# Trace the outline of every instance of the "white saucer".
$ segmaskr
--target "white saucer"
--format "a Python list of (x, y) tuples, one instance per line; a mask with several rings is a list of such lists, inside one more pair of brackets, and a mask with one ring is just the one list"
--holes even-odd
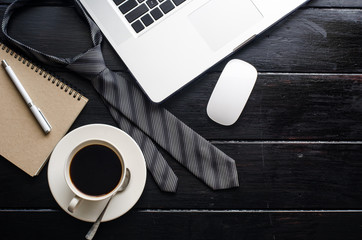
[(67, 134), (56, 146), (50, 158), (48, 168), (48, 178), (49, 186), (53, 196), (62, 209), (72, 216), (78, 219), (89, 222), (94, 222), (102, 211), (108, 199), (96, 202), (88, 201), (82, 201), (73, 214), (66, 210), (70, 201), (75, 195), (70, 189), (65, 181), (64, 172), (65, 162), (73, 147), (83, 140), (91, 139), (104, 139), (119, 147), (122, 151), (122, 155), (127, 162), (127, 166), (131, 173), (131, 178), (128, 186), (124, 192), (116, 194), (111, 201), (103, 218), (102, 222), (112, 220), (121, 216), (131, 209), (136, 203), (142, 194), (146, 180), (146, 167), (144, 157), (140, 149), (134, 140), (128, 135), (119, 129), (108, 125), (98, 124), (93, 124), (78, 128)]

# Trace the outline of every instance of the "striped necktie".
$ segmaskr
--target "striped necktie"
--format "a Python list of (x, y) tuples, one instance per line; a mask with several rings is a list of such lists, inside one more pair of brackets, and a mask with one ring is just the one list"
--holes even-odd
[(102, 34), (99, 29), (86, 13), (80, 3), (76, 0), (75, 4), (81, 15), (85, 17), (89, 25), (93, 44), (92, 48), (87, 51), (72, 58), (61, 58), (49, 55), (25, 45), (9, 36), (7, 32), (7, 26), (11, 16), (15, 10), (33, 1), (30, 0), (17, 0), (11, 4), (5, 12), (2, 24), (2, 30), (7, 39), (29, 55), (46, 64), (65, 67), (90, 81), (95, 89), (99, 93), (119, 127), (133, 137), (144, 153), (147, 167), (158, 185), (162, 191), (172, 192), (176, 191), (178, 179), (156, 147), (155, 143), (164, 149), (180, 163), (214, 190), (231, 188), (239, 186), (235, 161), (211, 144), (165, 109), (149, 100), (135, 83), (127, 81), (124, 77), (110, 70), (106, 67), (101, 49)]

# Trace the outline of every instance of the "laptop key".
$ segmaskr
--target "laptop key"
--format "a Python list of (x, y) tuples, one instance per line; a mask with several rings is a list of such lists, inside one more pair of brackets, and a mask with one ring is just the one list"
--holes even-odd
[(149, 8), (151, 9), (157, 6), (158, 4), (159, 3), (155, 0), (149, 0), (146, 2)]
[(158, 9), (160, 8), (156, 8), (154, 9), (150, 12), (153, 18), (156, 20), (160, 19), (163, 15), (163, 13)]
[(144, 27), (142, 23), (138, 20), (131, 25), (136, 32), (137, 33), (138, 33), (144, 29)]
[(146, 27), (152, 24), (154, 21), (149, 14), (147, 14), (141, 18), (141, 20)]
[(114, 2), (117, 6), (121, 4), (127, 0), (113, 0)]
[(129, 0), (123, 4), (119, 7), (120, 11), (124, 14), (128, 12), (132, 9), (138, 5), (136, 1), (137, 0)]
[(175, 5), (178, 6), (182, 3), (186, 1), (187, 0), (172, 0)]
[(130, 12), (125, 16), (129, 23), (133, 22), (135, 20), (140, 17), (144, 14), (149, 10), (145, 3), (143, 3), (143, 4), (139, 6)]
[(163, 14), (166, 14), (171, 11), (171, 10), (175, 8), (175, 7), (171, 1), (169, 0), (166, 1), (160, 5), (161, 10), (165, 13)]

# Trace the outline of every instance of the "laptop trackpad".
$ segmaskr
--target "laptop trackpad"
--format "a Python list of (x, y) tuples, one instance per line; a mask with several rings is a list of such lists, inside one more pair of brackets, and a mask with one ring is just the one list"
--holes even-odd
[(209, 45), (212, 50), (217, 50), (251, 27), (262, 19), (262, 15), (253, 3), (249, 0), (212, 0), (189, 15), (191, 22), (204, 39)]

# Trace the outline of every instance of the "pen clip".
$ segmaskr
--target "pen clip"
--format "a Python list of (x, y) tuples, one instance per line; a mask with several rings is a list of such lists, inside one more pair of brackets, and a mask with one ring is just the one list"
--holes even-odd
[(44, 120), (51, 130), (51, 128), (52, 128), (50, 124), (46, 118), (45, 117), (41, 110), (38, 108), (38, 110)]

